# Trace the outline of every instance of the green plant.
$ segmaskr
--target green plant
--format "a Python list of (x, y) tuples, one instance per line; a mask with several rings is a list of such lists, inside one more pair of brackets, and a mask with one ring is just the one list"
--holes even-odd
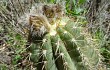
[(80, 7), (82, 6), (81, 5), (85, 3), (87, 1), (85, 0), (77, 0), (79, 1), (73, 0), (66, 0), (66, 8), (67, 12), (65, 13), (72, 15), (72, 16), (76, 16), (77, 14), (77, 16), (81, 14), (83, 11), (84, 13), (84, 9)]
[[(42, 42), (42, 44), (36, 44), (36, 47), (35, 45), (30, 47), (31, 56), (30, 56), (32, 61), (34, 62), (37, 67), (38, 70), (40, 69), (51, 70), (92, 70), (99, 69), (101, 70), (101, 67), (97, 67), (97, 65), (99, 66), (101, 58), (97, 48), (96, 49), (97, 45), (97, 43), (95, 46), (95, 43), (89, 39), (87, 39), (91, 37), (89, 36), (90, 37), (85, 36), (85, 35), (82, 31), (84, 30), (82, 26), (81, 28), (78, 23), (79, 22), (74, 22), (71, 20), (70, 19), (66, 21), (64, 21), (62, 21), (66, 19), (68, 18), (63, 18), (63, 20), (60, 20), (63, 22), (59, 22), (58, 25), (60, 26), (56, 27), (55, 33), (56, 31), (56, 34), (55, 35), (51, 35), (51, 32), (47, 34), (44, 38)], [(66, 23), (66, 25), (60, 25), (63, 24)]]

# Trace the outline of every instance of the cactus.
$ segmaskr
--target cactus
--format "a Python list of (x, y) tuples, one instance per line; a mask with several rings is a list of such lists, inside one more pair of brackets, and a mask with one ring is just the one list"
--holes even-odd
[[(33, 63), (33, 66), (35, 66), (35, 69), (38, 70), (104, 70), (103, 63), (102, 65), (101, 58), (102, 58), (99, 52), (98, 47), (96, 43), (98, 42), (93, 40), (92, 39), (88, 32), (85, 32), (85, 28), (80, 26), (79, 21), (74, 22), (71, 18), (65, 16), (59, 20), (52, 23), (53, 25), (49, 24), (51, 25), (50, 29), (46, 35), (45, 34), (41, 42), (42, 43), (35, 43), (30, 46), (28, 52), (30, 52), (30, 61), (34, 62)], [(20, 24), (18, 26), (14, 24), (18, 18), (17, 17), (18, 17), (22, 15), (24, 10), (23, 11), (22, 5), (22, 1), (21, 3), (21, 7), (22, 9), (15, 9), (13, 5), (17, 4), (12, 2), (14, 1), (11, 1), (11, 5), (8, 5), (13, 7), (13, 9), (11, 9), (13, 15), (11, 15), (10, 14), (6, 7), (5, 7), (2, 5), (1, 4), (2, 8), (0, 14), (2, 14), (2, 18), (3, 16), (5, 19), (5, 23), (3, 20), (2, 22), (6, 24), (11, 24), (15, 30), (18, 28), (17, 32), (24, 34), (25, 34), (25, 29), (22, 26), (24, 25)], [(20, 7), (16, 5), (15, 8)], [(12, 18), (13, 19), (9, 18), (11, 16), (12, 16)], [(19, 12), (23, 12), (21, 13), (17, 13)], [(27, 20), (23, 20), (21, 21), (25, 21)], [(8, 13), (9, 15), (5, 14)], [(55, 24), (56, 26), (56, 27), (54, 26)], [(17, 18), (13, 18), (14, 17), (15, 17)], [(29, 27), (24, 27), (27, 28)], [(26, 37), (28, 36), (23, 36)], [(15, 12), (16, 10), (17, 12)], [(78, 20), (80, 20), (79, 18)], [(23, 31), (24, 33), (22, 33)], [(7, 17), (4, 17), (5, 16)], [(22, 31), (19, 31), (20, 30)]]
[[(44, 70), (96, 70), (100, 69), (96, 66), (99, 66), (101, 63), (101, 57), (97, 48), (96, 47), (95, 43), (92, 42), (94, 41), (88, 42), (90, 40), (86, 39), (89, 38), (85, 36), (82, 30), (84, 30), (82, 26), (81, 28), (80, 26), (77, 21), (77, 23), (76, 23), (71, 20), (68, 20), (66, 23), (66, 25), (62, 26), (62, 22), (60, 23), (59, 21), (59, 25), (56, 29), (56, 33), (55, 35), (51, 35), (49, 32), (44, 38), (42, 44), (40, 47), (41, 49), (39, 53), (40, 53), (39, 58), (40, 56), (39, 60), (43, 59), (41, 60), (42, 63), (40, 67), (43, 68), (44, 66)], [(32, 54), (36, 54), (38, 53), (33, 53), (33, 51), (39, 50), (38, 48), (36, 49), (31, 50)], [(31, 59), (31, 60), (35, 60), (38, 55), (36, 57)], [(38, 59), (37, 61), (33, 61), (39, 63)], [(31, 48), (33, 48), (32, 45)], [(33, 55), (30, 56), (33, 57)], [(63, 19), (65, 19), (64, 17)]]

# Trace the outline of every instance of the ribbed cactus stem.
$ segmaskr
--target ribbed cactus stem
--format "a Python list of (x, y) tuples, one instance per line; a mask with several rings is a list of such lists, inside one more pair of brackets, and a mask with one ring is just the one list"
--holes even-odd
[(55, 60), (53, 58), (52, 48), (51, 44), (50, 35), (49, 34), (44, 37), (42, 47), (43, 51), (41, 52), (43, 52), (46, 63), (44, 63), (45, 69), (48, 70), (57, 70), (55, 63)]
[[(63, 65), (64, 65), (65, 62), (67, 62), (68, 65), (67, 65), (67, 70), (76, 70), (76, 68), (74, 62), (73, 62), (66, 49), (64, 44), (60, 38), (59, 35), (53, 36), (51, 37), (51, 42), (52, 42), (53, 47), (54, 51), (56, 51), (57, 46), (56, 43), (58, 43), (58, 40), (60, 44), (59, 44), (59, 48), (57, 53), (58, 56), (56, 56), (56, 59), (58, 56), (61, 56), (61, 59), (63, 61), (64, 60), (63, 64), (60, 64), (58, 63), (60, 65), (64, 67)], [(57, 66), (59, 70), (61, 67)], [(58, 59), (60, 59), (60, 57)], [(56, 45), (56, 46), (55, 45)], [(59, 53), (58, 53), (59, 52)], [(59, 55), (58, 54), (59, 54)], [(64, 69), (65, 70), (65, 69)]]

